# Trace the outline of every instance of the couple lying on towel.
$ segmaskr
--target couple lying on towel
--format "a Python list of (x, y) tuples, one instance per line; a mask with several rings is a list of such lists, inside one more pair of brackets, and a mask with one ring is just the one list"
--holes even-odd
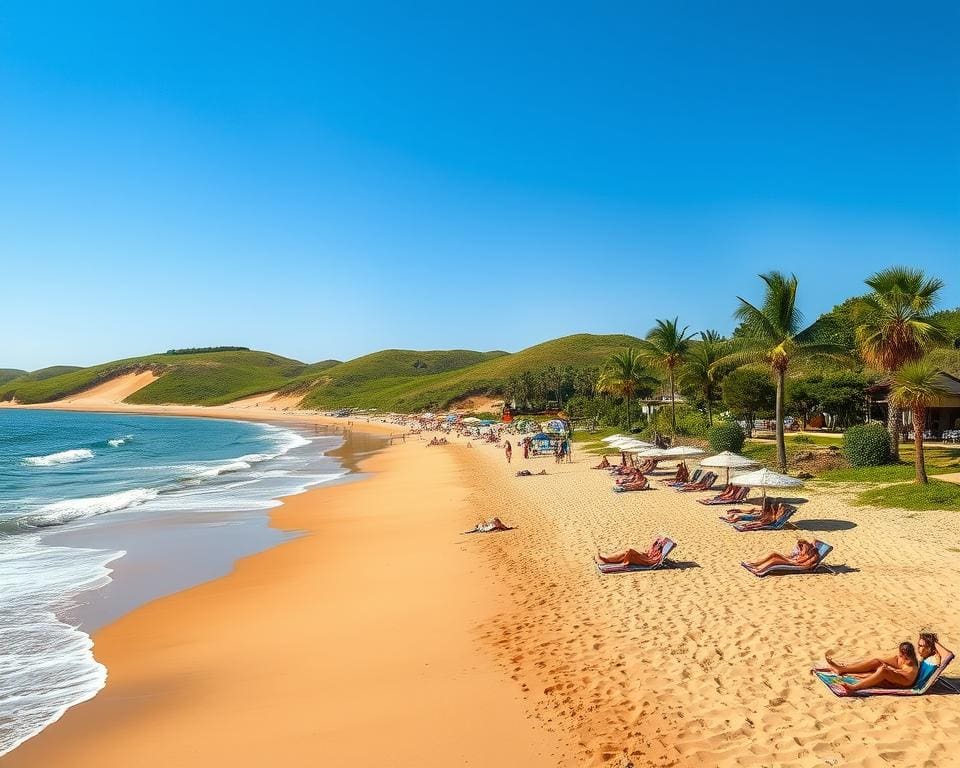
[(622, 552), (604, 556), (598, 552), (596, 559), (597, 564), (652, 566), (660, 562), (667, 539), (663, 537), (658, 537), (646, 552), (640, 552), (634, 549), (630, 548)]
[(743, 565), (757, 575), (764, 575), (770, 567), (788, 565), (811, 570), (820, 563), (820, 554), (815, 544), (801, 538), (789, 556), (785, 556), (776, 552), (772, 552), (756, 562), (744, 562)]
[(517, 471), (514, 476), (520, 477), (537, 476), (547, 475), (546, 470), (542, 470), (538, 473), (534, 473), (527, 469)]
[(920, 669), (920, 662), (924, 660), (932, 660), (938, 667), (943, 657), (949, 653), (940, 645), (936, 633), (920, 632), (916, 650), (911, 642), (901, 642), (896, 652), (883, 657), (874, 657), (844, 664), (834, 661), (828, 656), (826, 660), (830, 668), (838, 675), (851, 675), (862, 679), (853, 684), (839, 682), (840, 687), (848, 693), (852, 693), (871, 688), (896, 688), (909, 689), (916, 683)]
[(468, 531), (464, 532), (465, 534), (478, 533), (486, 533), (491, 532), (512, 530), (513, 528), (504, 524), (499, 517), (495, 517), (490, 520), (478, 523), (474, 528)]

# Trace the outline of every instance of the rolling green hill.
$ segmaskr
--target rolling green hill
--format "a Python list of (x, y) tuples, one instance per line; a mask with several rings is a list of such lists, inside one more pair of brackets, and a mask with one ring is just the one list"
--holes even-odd
[(26, 376), (0, 385), (0, 400), (16, 399), (25, 404), (48, 402), (70, 396), (122, 374), (147, 370), (152, 370), (160, 376), (158, 380), (128, 397), (127, 402), (142, 404), (182, 404), (219, 405), (241, 398), (278, 389), (310, 367), (301, 362), (264, 352), (242, 350), (185, 354), (158, 354), (120, 360), (91, 367), (72, 370), (39, 380)]
[(428, 368), (412, 371), (404, 367), (413, 363), (416, 355), (447, 355), (451, 353), (401, 353), (390, 351), (369, 355), (327, 370), (306, 393), (302, 405), (306, 408), (341, 407), (347, 406), (374, 407), (386, 410), (414, 411), (426, 408), (442, 408), (467, 395), (499, 392), (510, 377), (527, 371), (536, 372), (550, 366), (565, 365), (575, 367), (600, 366), (612, 353), (638, 341), (632, 336), (579, 334), (546, 342), (512, 354), (496, 352), (485, 353), (487, 358), (462, 367), (434, 372)]
[(9, 381), (25, 376), (29, 372), (18, 369), (4, 369), (0, 368), (0, 386)]

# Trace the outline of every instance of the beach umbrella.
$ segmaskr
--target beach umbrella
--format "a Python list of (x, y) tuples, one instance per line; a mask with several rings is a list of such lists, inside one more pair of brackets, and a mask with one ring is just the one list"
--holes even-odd
[(747, 457), (728, 451), (724, 451), (716, 455), (699, 461), (700, 467), (722, 468), (726, 468), (726, 484), (730, 485), (730, 469), (744, 469), (757, 466), (761, 463)]
[(663, 455), (670, 457), (679, 457), (698, 456), (706, 452), (702, 449), (691, 446), (677, 446), (665, 450)]
[(612, 443), (618, 440), (627, 438), (625, 436), (619, 433), (602, 439), (601, 441), (607, 443)]
[(667, 453), (667, 449), (653, 447), (641, 451), (637, 453), (637, 458), (666, 458), (670, 456)]
[(480, 423), (481, 420), (479, 418), (470, 416), (472, 417), (463, 418), (463, 423), (472, 424), (476, 424)]
[(615, 445), (628, 452), (636, 452), (650, 449), (656, 447), (652, 444), (638, 440), (627, 440), (616, 443)]
[(761, 508), (765, 507), (766, 492), (768, 488), (791, 488), (803, 486), (803, 481), (797, 478), (775, 472), (765, 468), (735, 476), (732, 480), (736, 485), (763, 488)]

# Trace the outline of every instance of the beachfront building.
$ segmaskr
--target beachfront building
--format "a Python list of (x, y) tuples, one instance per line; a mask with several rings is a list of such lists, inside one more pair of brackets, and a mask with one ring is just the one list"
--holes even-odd
[[(960, 379), (948, 373), (941, 371), (937, 381), (944, 391), (927, 410), (926, 421), (923, 427), (925, 439), (941, 439), (953, 442), (960, 441)], [(867, 407), (868, 420), (886, 422), (888, 403), (889, 381), (881, 381), (867, 389)], [(908, 409), (901, 412), (902, 423), (901, 438), (905, 440), (912, 438), (913, 428), (912, 414)]]

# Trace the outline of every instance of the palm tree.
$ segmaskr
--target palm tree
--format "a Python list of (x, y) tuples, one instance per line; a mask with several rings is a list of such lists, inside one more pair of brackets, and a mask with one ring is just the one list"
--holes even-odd
[[(867, 295), (856, 300), (853, 305), (856, 344), (863, 359), (870, 366), (890, 375), (907, 362), (919, 360), (934, 346), (948, 341), (948, 333), (929, 316), (935, 308), (943, 282), (936, 278), (927, 278), (921, 270), (905, 267), (893, 267), (876, 273), (865, 281), (872, 291)], [(900, 409), (892, 401), (888, 401), (888, 431), (890, 435), (893, 458), (899, 460), (899, 437)]]
[(691, 335), (687, 334), (688, 326), (679, 329), (677, 317), (672, 320), (657, 320), (656, 324), (639, 344), (640, 354), (643, 360), (654, 366), (667, 371), (670, 385), (672, 433), (676, 435), (675, 390), (675, 374), (678, 368), (685, 360), (691, 345)]
[(680, 384), (698, 391), (705, 399), (709, 426), (713, 426), (712, 415), (712, 403), (716, 395), (716, 389), (721, 372), (718, 368), (714, 368), (714, 363), (722, 357), (724, 352), (724, 340), (719, 333), (713, 330), (708, 330), (700, 333), (700, 340), (693, 343), (690, 348), (686, 360), (680, 372)]
[(821, 356), (844, 360), (849, 356), (846, 348), (829, 335), (830, 325), (822, 320), (804, 328), (802, 314), (796, 306), (798, 280), (795, 275), (787, 276), (777, 270), (759, 276), (765, 283), (764, 301), (759, 308), (739, 296), (740, 305), (733, 315), (741, 322), (740, 335), (731, 342), (734, 351), (714, 363), (714, 367), (729, 363), (740, 365), (762, 362), (770, 366), (776, 383), (776, 433), (778, 466), (782, 472), (786, 472), (787, 465), (783, 426), (785, 381), (790, 362), (805, 358)]
[(899, 407), (909, 409), (912, 413), (914, 435), (916, 483), (927, 484), (928, 480), (925, 468), (923, 437), (927, 409), (938, 397), (946, 391), (940, 381), (940, 371), (926, 359), (905, 362), (893, 375), (891, 380), (890, 401)]
[(626, 428), (628, 432), (632, 424), (631, 413), (631, 400), (638, 390), (651, 386), (656, 380), (649, 373), (643, 363), (642, 359), (635, 349), (631, 347), (612, 355), (598, 377), (597, 390), (622, 397), (626, 399), (627, 421)]

